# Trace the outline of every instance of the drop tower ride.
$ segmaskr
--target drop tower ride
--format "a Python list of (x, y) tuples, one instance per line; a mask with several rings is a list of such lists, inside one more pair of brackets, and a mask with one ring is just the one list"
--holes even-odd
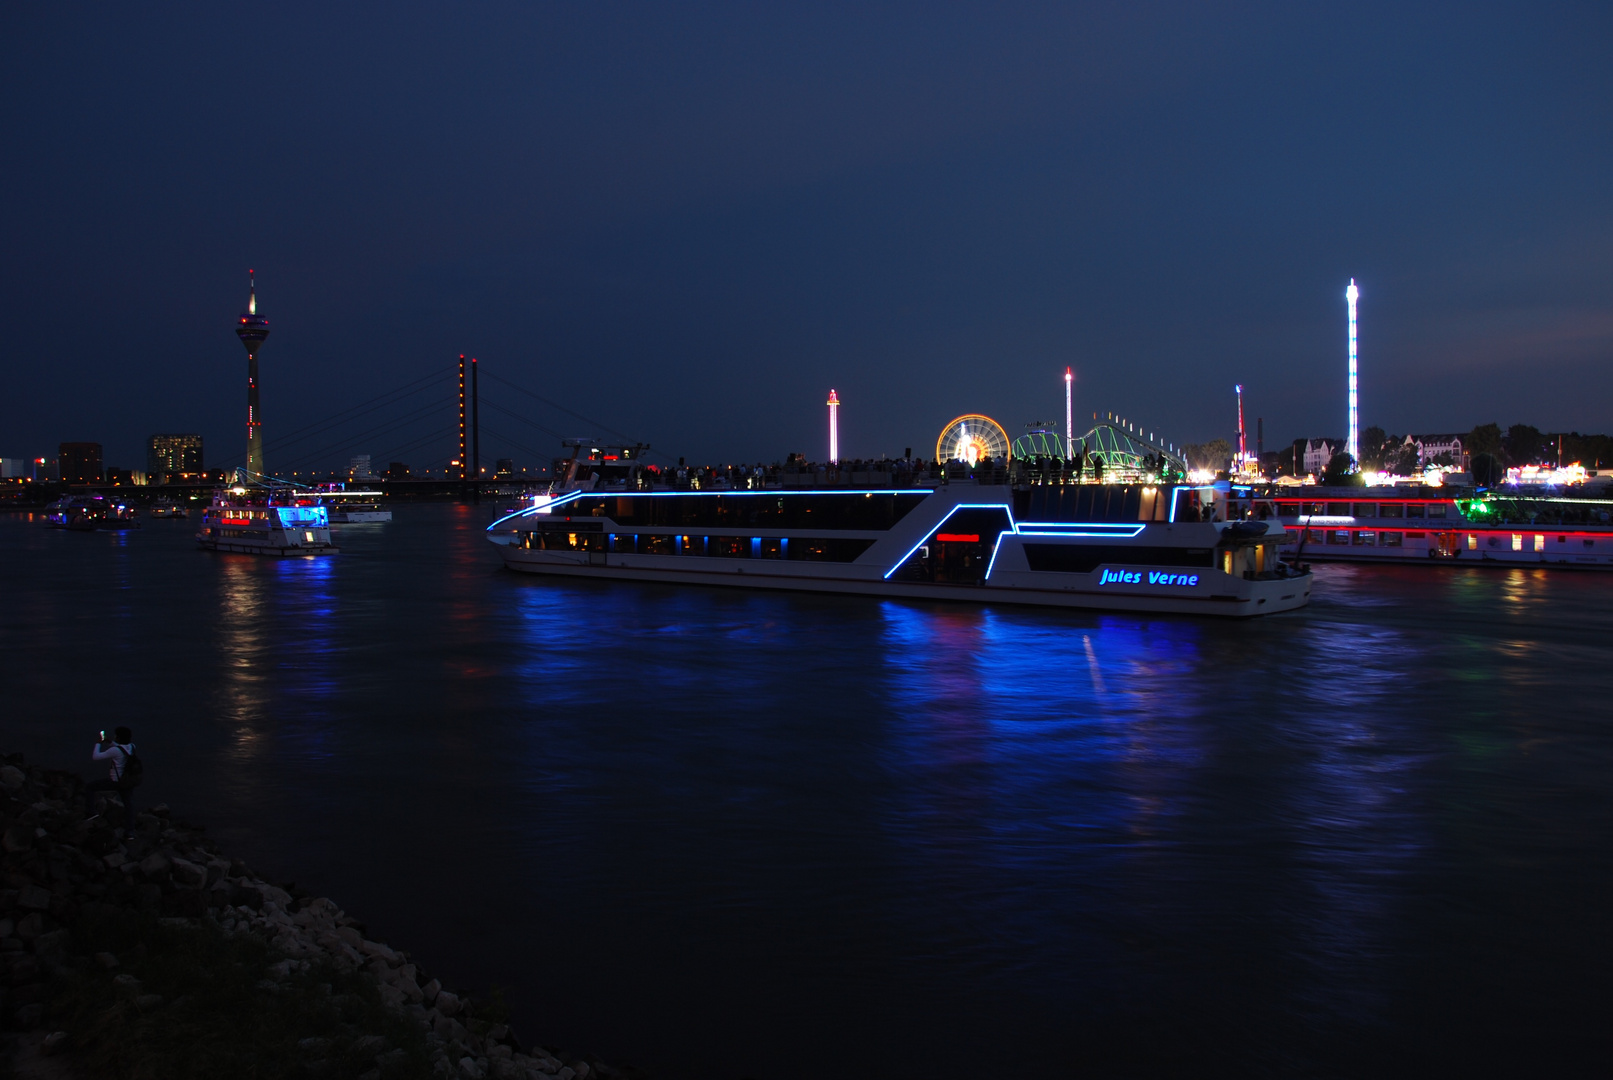
[(247, 426), (248, 448), (246, 471), (248, 480), (257, 481), (263, 479), (264, 468), (259, 401), (258, 354), (270, 332), (267, 318), (257, 312), (255, 298), (255, 274), (249, 269), (249, 302), (247, 310), (241, 314), (235, 331), (248, 352), (248, 389), (247, 402), (248, 422)]

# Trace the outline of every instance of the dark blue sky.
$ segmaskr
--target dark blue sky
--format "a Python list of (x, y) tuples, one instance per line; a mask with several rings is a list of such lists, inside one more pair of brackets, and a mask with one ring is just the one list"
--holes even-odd
[[(244, 353), (230, 331), (253, 265), (274, 333), (263, 355), (266, 440), (437, 369), (443, 413), (350, 445), (333, 435), (327, 459), (392, 449), (450, 426), (448, 368), (458, 352), (670, 453), (707, 461), (823, 454), (826, 389), (840, 390), (845, 454), (929, 453), (941, 423), (966, 410), (990, 413), (1012, 431), (1062, 412), (1062, 368), (1076, 366), (1078, 415), (1113, 409), (1180, 443), (1231, 434), (1237, 381), (1268, 442), (1344, 431), (1344, 285), (1361, 285), (1362, 420), (1397, 431), (1462, 429), (1489, 420), (1598, 431), (1613, 427), (1613, 10), (1606, 5), (942, 5), (390, 5), (13, 6), (0, 23), (3, 373), (0, 456), (44, 454), (65, 438), (102, 440), (110, 463), (141, 467), (146, 434), (200, 430), (217, 465), (244, 457)], [(484, 397), (559, 432), (600, 434), (485, 380)], [(490, 410), (483, 461), (502, 453), (501, 436), (549, 454), (555, 439)], [(415, 467), (442, 465), (446, 438), (404, 455)]]

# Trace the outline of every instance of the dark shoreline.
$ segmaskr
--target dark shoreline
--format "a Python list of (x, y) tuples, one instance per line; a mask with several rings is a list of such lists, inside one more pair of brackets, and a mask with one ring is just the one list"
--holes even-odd
[[(84, 816), (82, 779), (73, 773), (27, 766), (22, 754), (12, 753), (0, 770), (0, 1075), (197, 1077), (235, 1075), (393, 1080), (408, 1077), (493, 1077), (499, 1080), (581, 1080), (636, 1076), (586, 1057), (522, 1043), (511, 1030), (498, 992), (483, 1000), (449, 990), (425, 973), (408, 953), (367, 938), (362, 925), (330, 900), (267, 881), (240, 860), (224, 856), (199, 827), (176, 821), (162, 804), (136, 814), (134, 840), (123, 842), (107, 818)], [(112, 799), (104, 813), (120, 819), (123, 811)]]

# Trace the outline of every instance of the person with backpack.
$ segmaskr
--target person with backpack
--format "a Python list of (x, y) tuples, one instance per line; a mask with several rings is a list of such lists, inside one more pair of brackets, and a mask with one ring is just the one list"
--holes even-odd
[(132, 839), (134, 825), (133, 790), (142, 780), (143, 768), (132, 741), (132, 732), (127, 726), (115, 728), (114, 738), (109, 739), (105, 731), (101, 731), (101, 741), (92, 752), (92, 760), (111, 760), (109, 779), (92, 781), (86, 785), (86, 813), (92, 813), (98, 795), (104, 792), (117, 792), (125, 810), (124, 835)]

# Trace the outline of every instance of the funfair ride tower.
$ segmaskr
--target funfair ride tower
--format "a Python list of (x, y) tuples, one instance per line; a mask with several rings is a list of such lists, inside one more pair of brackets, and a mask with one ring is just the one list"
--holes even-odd
[(1357, 321), (1357, 303), (1359, 292), (1352, 278), (1346, 292), (1348, 308), (1348, 430), (1346, 452), (1352, 460), (1354, 467), (1359, 468), (1358, 415)]
[(264, 470), (259, 399), (258, 354), (270, 332), (267, 318), (257, 312), (255, 298), (255, 273), (249, 269), (249, 302), (247, 310), (240, 317), (235, 331), (248, 352), (248, 449), (246, 471), (248, 480), (262, 480)]
[(835, 390), (831, 389), (827, 402), (829, 413), (829, 463), (839, 462), (838, 443), (838, 415), (839, 401)]
[(1072, 409), (1073, 391), (1073, 369), (1067, 366), (1064, 378), (1065, 384), (1065, 426), (1066, 434), (1065, 439), (1066, 459), (1074, 459), (1073, 413)]

